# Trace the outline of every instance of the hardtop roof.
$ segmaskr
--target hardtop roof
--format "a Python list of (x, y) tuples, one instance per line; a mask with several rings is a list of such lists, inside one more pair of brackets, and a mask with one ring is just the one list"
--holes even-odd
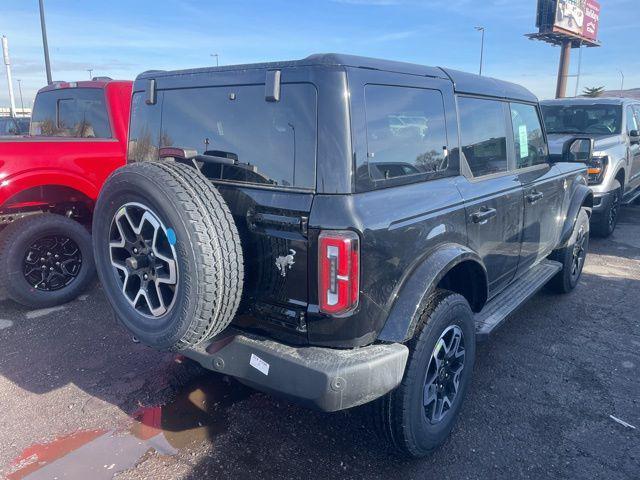
[(154, 70), (141, 73), (136, 80), (153, 78), (200, 74), (211, 74), (222, 72), (263, 69), (268, 70), (302, 67), (327, 66), (336, 66), (369, 69), (397, 73), (447, 79), (453, 83), (456, 92), (475, 95), (483, 95), (532, 102), (537, 102), (537, 97), (527, 89), (519, 85), (491, 78), (458, 71), (452, 69), (428, 66), (410, 63), (344, 54), (327, 53), (323, 54), (314, 54), (299, 60), (221, 66), (169, 71), (162, 71)]

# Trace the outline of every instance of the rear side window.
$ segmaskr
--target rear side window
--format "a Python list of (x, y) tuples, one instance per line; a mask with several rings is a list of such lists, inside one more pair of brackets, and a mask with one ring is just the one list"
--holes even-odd
[(317, 135), (317, 93), (313, 84), (282, 84), (280, 100), (276, 102), (266, 102), (264, 85), (216, 87), (164, 91), (163, 100), (160, 146), (178, 146), (196, 150), (201, 154), (232, 159), (236, 164), (205, 163), (201, 169), (208, 178), (228, 181), (253, 183), (280, 187), (315, 188), (315, 170)]
[(537, 108), (532, 105), (513, 103), (510, 106), (515, 149), (516, 168), (524, 168), (547, 163), (548, 159), (548, 147), (546, 142)]
[(444, 108), (442, 95), (439, 91), (415, 88), (374, 85), (367, 85), (365, 89), (368, 163), (370, 177), (373, 181), (396, 179), (403, 177), (420, 176), (427, 178), (446, 175), (449, 169), (449, 160), (446, 154), (447, 139)]
[(42, 136), (80, 138), (111, 138), (112, 135), (103, 90), (92, 88), (74, 88), (48, 91), (37, 94), (34, 107), (30, 132), (32, 136)]
[(505, 172), (508, 170), (507, 139), (507, 128), (504, 103), (498, 101), (464, 97), (458, 97), (458, 103), (461, 133), (460, 133), (463, 157), (466, 161), (474, 177), (479, 177), (487, 175)]

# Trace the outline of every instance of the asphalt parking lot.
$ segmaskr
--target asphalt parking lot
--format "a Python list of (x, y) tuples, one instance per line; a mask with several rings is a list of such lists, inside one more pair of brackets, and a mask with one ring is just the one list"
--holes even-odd
[(250, 390), (230, 380), (204, 372), (177, 356), (155, 352), (133, 342), (115, 322), (98, 284), (84, 297), (62, 307), (41, 311), (28, 311), (8, 301), (0, 301), (0, 472), (7, 478), (186, 478), (438, 478), (442, 479), (505, 478), (640, 479), (640, 206), (625, 208), (617, 232), (607, 241), (594, 239), (581, 285), (568, 297), (542, 292), (524, 306), (489, 342), (480, 345), (472, 387), (457, 426), (447, 444), (431, 456), (420, 460), (398, 459), (386, 450), (367, 424), (365, 408), (331, 415), (313, 412)]

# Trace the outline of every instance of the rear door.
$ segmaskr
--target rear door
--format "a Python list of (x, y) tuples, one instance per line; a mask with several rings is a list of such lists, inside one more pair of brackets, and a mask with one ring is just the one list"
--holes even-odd
[(465, 177), (457, 184), (465, 203), (469, 244), (483, 259), (488, 272), (490, 296), (494, 295), (507, 286), (514, 277), (519, 262), (523, 220), (523, 189), (517, 174), (510, 169), (512, 139), (510, 134), (508, 104), (499, 100), (462, 96), (458, 96), (458, 106), (461, 146), (461, 161)]
[(549, 163), (548, 145), (543, 131), (541, 119), (537, 106), (533, 104), (510, 103), (510, 111), (515, 161), (515, 171), (523, 186), (524, 200), (524, 222), (521, 257), (519, 271), (525, 271), (533, 264), (549, 255), (557, 244), (563, 219), (558, 215), (562, 208), (565, 188), (564, 175), (558, 166)]

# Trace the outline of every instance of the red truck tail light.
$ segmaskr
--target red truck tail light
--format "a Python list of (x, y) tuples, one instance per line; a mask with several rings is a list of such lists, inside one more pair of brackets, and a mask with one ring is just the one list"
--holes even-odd
[(359, 294), (360, 259), (359, 238), (355, 232), (347, 231), (323, 231), (319, 237), (319, 301), (320, 311), (333, 315), (344, 314), (354, 310), (358, 306)]

